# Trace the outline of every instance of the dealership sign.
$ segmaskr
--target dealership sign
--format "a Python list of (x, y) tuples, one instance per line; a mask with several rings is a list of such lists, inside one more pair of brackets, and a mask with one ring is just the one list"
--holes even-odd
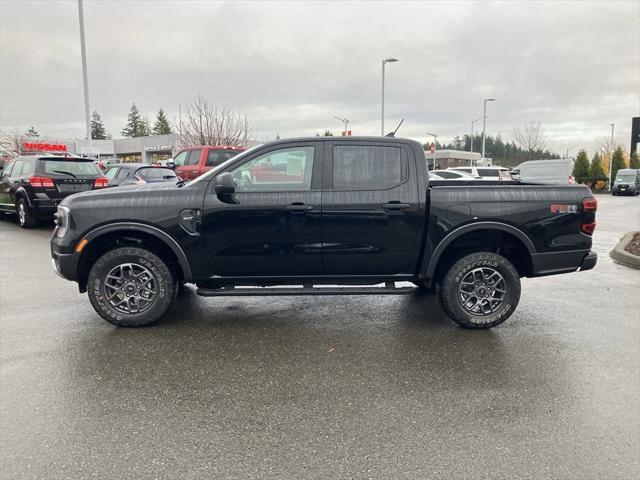
[(37, 142), (24, 142), (21, 148), (25, 151), (40, 151), (63, 152), (67, 152), (67, 145), (65, 144), (35, 143)]

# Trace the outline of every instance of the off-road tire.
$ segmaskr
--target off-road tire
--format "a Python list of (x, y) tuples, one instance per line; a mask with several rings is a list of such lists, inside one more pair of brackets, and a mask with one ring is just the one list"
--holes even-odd
[(37, 223), (37, 219), (33, 214), (25, 198), (21, 197), (16, 201), (15, 208), (19, 226), (26, 229), (31, 228)]
[[(464, 256), (455, 262), (446, 273), (439, 289), (439, 299), (442, 307), (449, 317), (464, 328), (483, 329), (491, 328), (500, 324), (510, 317), (519, 302), (521, 290), (520, 277), (514, 266), (503, 256), (488, 252), (481, 252)], [(459, 288), (463, 280), (472, 270), (486, 268), (497, 271), (503, 278), (506, 289), (502, 303), (495, 311), (481, 315), (472, 313), (464, 308)]]
[[(129, 247), (122, 247), (107, 252), (95, 262), (90, 271), (87, 284), (87, 292), (92, 306), (101, 317), (113, 324), (124, 327), (139, 327), (151, 325), (162, 317), (173, 303), (177, 286), (174, 278), (166, 262), (152, 252), (141, 248)], [(107, 275), (111, 270), (123, 264), (136, 264), (147, 270), (153, 278), (155, 295), (150, 305), (144, 311), (132, 313), (122, 313), (107, 300), (107, 288), (105, 284)]]

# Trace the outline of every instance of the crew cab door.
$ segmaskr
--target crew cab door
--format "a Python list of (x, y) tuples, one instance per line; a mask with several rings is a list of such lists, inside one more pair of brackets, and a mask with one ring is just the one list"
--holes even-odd
[(206, 240), (207, 256), (212, 276), (235, 277), (263, 277), (317, 275), (322, 271), (321, 248), (321, 192), (320, 187), (322, 146), (320, 142), (297, 142), (264, 147), (224, 170), (232, 174), (236, 193), (220, 196), (214, 190), (215, 179), (210, 182), (206, 193), (202, 223), (202, 230)]
[(410, 274), (416, 268), (420, 246), (418, 238), (423, 222), (423, 208), (420, 204), (416, 167), (412, 151), (403, 143), (365, 142), (359, 143), (338, 141), (330, 145), (324, 175), (323, 204), (323, 258), (325, 275), (340, 275), (373, 276)]

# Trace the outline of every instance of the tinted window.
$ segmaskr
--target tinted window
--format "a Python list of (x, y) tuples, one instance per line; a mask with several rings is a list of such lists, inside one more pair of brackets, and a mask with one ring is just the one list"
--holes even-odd
[(144, 179), (159, 179), (172, 178), (176, 177), (175, 172), (171, 169), (167, 168), (145, 167), (147, 168), (142, 168), (137, 171), (136, 174)]
[(333, 146), (333, 188), (341, 190), (371, 190), (392, 188), (402, 183), (404, 170), (401, 155), (401, 149), (397, 147), (375, 146)]
[(238, 154), (241, 151), (237, 150), (209, 150), (206, 162), (206, 166), (217, 166)]
[(441, 171), (443, 172), (439, 172), (436, 174), (445, 179), (460, 178), (462, 175), (454, 173), (455, 172), (449, 172)]
[(491, 177), (498, 177), (499, 175), (499, 170), (497, 169), (482, 168), (478, 168), (477, 170), (478, 174), (482, 177), (490, 176)]
[(188, 151), (183, 151), (178, 154), (173, 160), (175, 166), (182, 166), (184, 165), (186, 160), (189, 153)]
[(232, 173), (237, 192), (256, 191), (264, 192), (281, 191), (305, 191), (311, 189), (311, 180), (315, 147), (308, 147), (296, 147), (272, 151), (247, 162), (235, 169)]
[(202, 151), (201, 149), (197, 149), (189, 152), (189, 156), (185, 164), (189, 166), (196, 165), (199, 163), (201, 157)]
[(102, 174), (100, 170), (93, 161), (77, 161), (57, 159), (40, 159), (40, 170), (48, 174), (64, 174), (66, 173), (72, 174), (68, 176), (101, 176)]

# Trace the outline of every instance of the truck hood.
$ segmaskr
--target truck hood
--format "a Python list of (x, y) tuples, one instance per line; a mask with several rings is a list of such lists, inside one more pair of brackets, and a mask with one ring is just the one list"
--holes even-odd
[(143, 197), (147, 197), (158, 191), (175, 190), (180, 189), (175, 183), (163, 182), (151, 183), (141, 185), (134, 185), (118, 187), (111, 187), (99, 190), (92, 190), (71, 195), (65, 198), (60, 205), (67, 206), (77, 203), (83, 203), (87, 201), (99, 201), (120, 199), (124, 200), (129, 199), (138, 199)]

